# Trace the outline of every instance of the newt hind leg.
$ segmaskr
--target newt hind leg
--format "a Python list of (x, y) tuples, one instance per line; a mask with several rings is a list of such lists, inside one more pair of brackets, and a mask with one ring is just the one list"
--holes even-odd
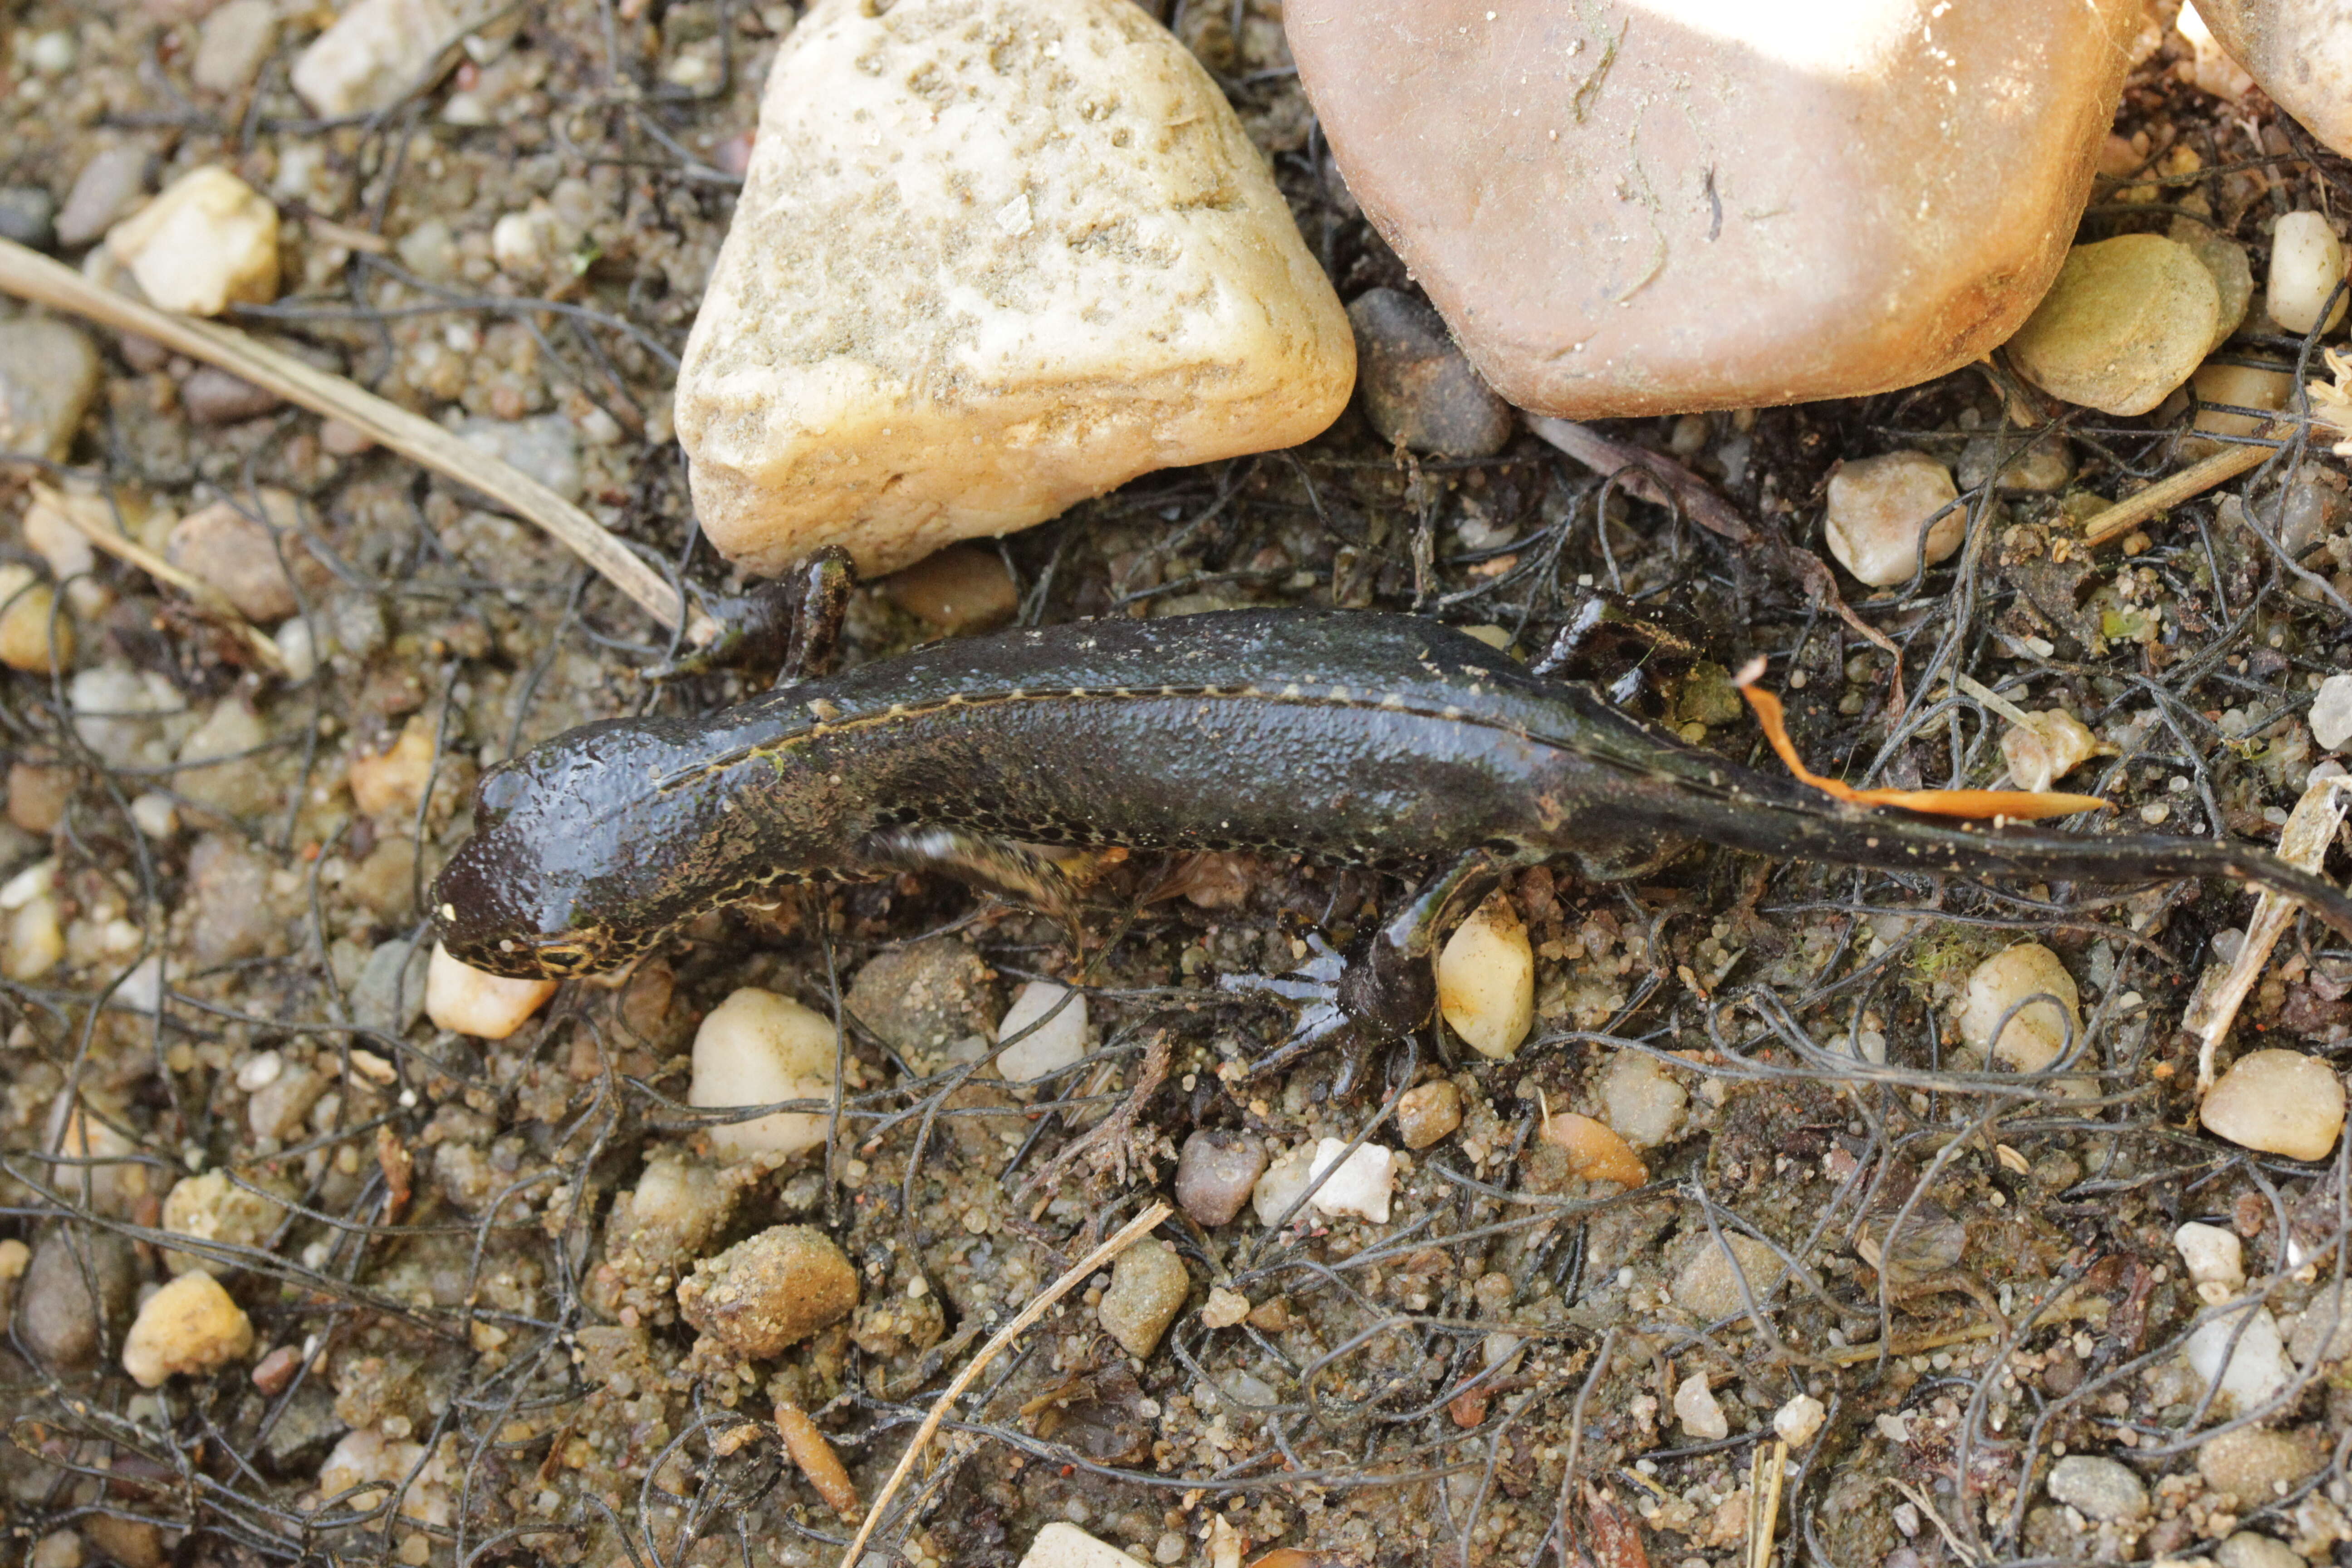
[(1520, 857), (1510, 852), (1483, 847), (1472, 850), (1425, 881), (1409, 900), (1380, 926), (1359, 936), (1344, 957), (1317, 938), (1309, 938), (1310, 956), (1298, 969), (1279, 976), (1228, 975), (1220, 983), (1225, 991), (1274, 996), (1298, 1005), (1294, 1026), (1284, 1040), (1251, 1068), (1253, 1077), (1280, 1069), (1324, 1044), (1339, 1043), (1347, 1048), (1331, 1087), (1336, 1097), (1354, 1090), (1370, 1056), (1379, 1048), (1412, 1036), (1428, 1023), (1436, 1007), (1433, 963), (1439, 930), (1450, 913), (1476, 904)]

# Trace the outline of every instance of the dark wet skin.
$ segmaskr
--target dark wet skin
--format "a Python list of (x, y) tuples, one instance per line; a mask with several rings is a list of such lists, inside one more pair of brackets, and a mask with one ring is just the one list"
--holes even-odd
[[(1750, 772), (1633, 719), (1587, 685), (1549, 678), (1439, 622), (1392, 614), (1247, 609), (1150, 621), (1082, 622), (935, 644), (890, 661), (790, 685), (716, 714), (584, 725), (484, 774), (472, 834), (437, 879), (434, 900), (442, 941), (457, 959), (499, 975), (564, 977), (615, 968), (697, 915), (797, 881), (866, 879), (929, 866), (1066, 916), (1075, 900), (1057, 870), (1024, 845), (1096, 845), (1177, 851), (1250, 849), (1433, 873), (1401, 912), (1327, 970), (1330, 1020), (1378, 1039), (1412, 1031), (1430, 1012), (1428, 958), (1440, 923), (1514, 868), (1564, 860), (1592, 879), (1642, 875), (1696, 841), (1818, 863), (1892, 870), (2118, 883), (2220, 877), (2276, 889), (2352, 934), (2352, 900), (2328, 883), (2255, 849), (2176, 837), (2001, 830), (1835, 802), (1786, 776)], [(837, 606), (846, 576), (811, 574), (811, 597)]]

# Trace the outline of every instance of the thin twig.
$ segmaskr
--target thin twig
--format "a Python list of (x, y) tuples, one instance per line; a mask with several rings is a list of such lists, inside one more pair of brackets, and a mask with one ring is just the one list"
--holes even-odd
[(1042, 1318), (1067, 1292), (1155, 1228), (1174, 1211), (1165, 1202), (1157, 1202), (1076, 1263), (1030, 1301), (1024, 1310), (995, 1333), (964, 1366), (935, 1403), (869, 1509), (866, 1518), (841, 1561), (845, 1563), (858, 1563), (864, 1545), (883, 1517), (887, 1507), (950, 1409), (979, 1375), (1011, 1342)]
[(293, 403), (356, 427), (376, 442), (496, 500), (556, 539), (673, 631), (684, 625), (690, 641), (709, 641), (707, 617), (690, 613), (675, 589), (587, 513), (528, 475), (477, 449), (436, 424), (226, 325), (163, 310), (100, 287), (75, 271), (15, 242), (0, 239), (0, 289), (25, 299), (145, 337), (224, 370)]
[(2084, 520), (2084, 544), (2096, 546), (2128, 533), (2151, 518), (2253, 468), (2273, 456), (2275, 448), (2265, 445), (2232, 445)]

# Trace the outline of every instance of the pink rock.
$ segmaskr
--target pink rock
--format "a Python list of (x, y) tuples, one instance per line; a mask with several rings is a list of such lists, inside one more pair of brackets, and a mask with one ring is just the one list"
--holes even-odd
[(2031, 310), (2064, 257), (2115, 109), (2138, 8), (2133, 0), (2033, 0), (1953, 6), (1925, 0), (1852, 0), (1832, 9), (1774, 0), (1288, 0), (1285, 21), (1293, 54), (1339, 166), (1367, 216), (1403, 258), (1488, 383), (1522, 407), (1576, 418), (1777, 404), (1912, 385), (1965, 363), (2004, 340)]

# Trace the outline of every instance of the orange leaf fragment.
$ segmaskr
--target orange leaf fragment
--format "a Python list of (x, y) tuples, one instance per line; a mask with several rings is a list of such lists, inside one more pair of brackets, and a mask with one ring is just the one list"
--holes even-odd
[(1945, 790), (1859, 789), (1813, 773), (1805, 766), (1786, 731), (1782, 706), (1778, 697), (1756, 685), (1765, 661), (1757, 658), (1736, 677), (1739, 691), (1754, 710), (1769, 745), (1796, 779), (1841, 801), (1864, 805), (1892, 805), (1923, 813), (1960, 818), (2031, 820), (2114, 808), (2105, 798), (2064, 793), (2009, 790)]
[(1649, 1179), (1646, 1167), (1625, 1140), (1601, 1121), (1578, 1113), (1563, 1112), (1547, 1116), (1542, 1127), (1542, 1136), (1563, 1151), (1573, 1174), (1586, 1180), (1612, 1181), (1629, 1187), (1641, 1185)]

